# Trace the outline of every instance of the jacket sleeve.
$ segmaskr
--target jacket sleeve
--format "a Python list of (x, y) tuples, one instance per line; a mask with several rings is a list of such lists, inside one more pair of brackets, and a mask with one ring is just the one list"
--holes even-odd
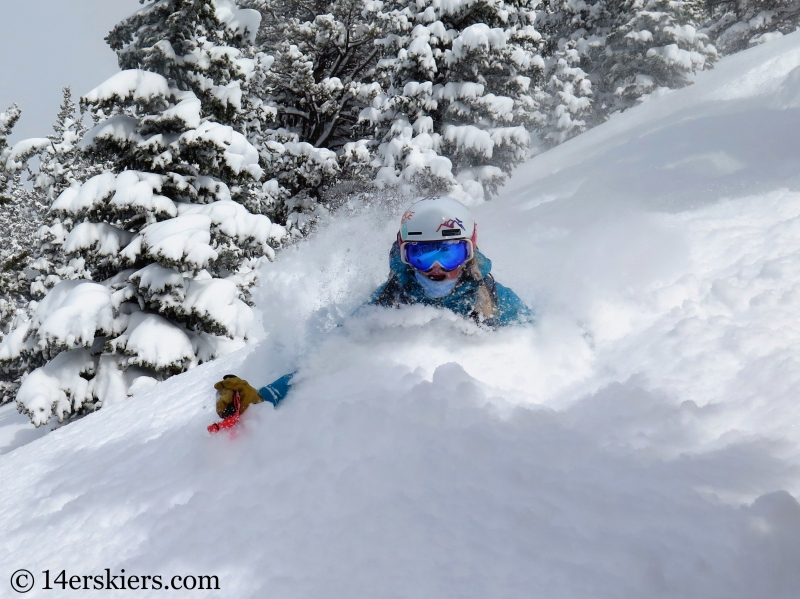
[(500, 284), (495, 282), (496, 303), (497, 315), (496, 315), (498, 326), (504, 326), (527, 323), (531, 323), (535, 321), (534, 315), (531, 309), (523, 303), (521, 299), (510, 289)]
[(292, 379), (296, 373), (292, 373), (285, 375), (266, 386), (259, 389), (258, 394), (267, 402), (272, 403), (274, 407), (277, 407), (280, 402), (287, 396), (291, 388)]

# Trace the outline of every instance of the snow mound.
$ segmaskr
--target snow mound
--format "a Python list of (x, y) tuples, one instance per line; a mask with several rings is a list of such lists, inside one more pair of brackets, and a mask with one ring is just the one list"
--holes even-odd
[(447, 51), (448, 53), (446, 60), (449, 64), (465, 58), (472, 51), (479, 49), (484, 49), (488, 50), (494, 47), (504, 47), (507, 41), (505, 30), (498, 28), (491, 28), (484, 23), (476, 23), (465, 28), (453, 41), (452, 46), (452, 50)]
[(179, 214), (184, 215), (198, 214), (208, 216), (213, 224), (222, 234), (238, 239), (242, 244), (252, 240), (260, 244), (263, 250), (269, 255), (273, 253), (271, 248), (268, 244), (269, 241), (279, 241), (287, 235), (284, 226), (272, 223), (269, 218), (264, 215), (256, 215), (252, 214), (239, 204), (230, 200), (222, 200), (207, 205), (187, 204), (180, 204), (178, 208)]
[(170, 89), (167, 80), (159, 74), (139, 69), (133, 69), (119, 72), (82, 97), (82, 101), (93, 104), (113, 101), (123, 104), (127, 100), (150, 102), (158, 98), (167, 98), (170, 94)]
[(22, 169), (29, 158), (33, 155), (48, 147), (52, 142), (46, 138), (32, 138), (18, 141), (12, 148), (6, 159), (5, 167), (8, 171), (13, 172)]
[(115, 189), (115, 176), (110, 171), (91, 178), (81, 185), (73, 185), (63, 191), (51, 206), (51, 210), (76, 215), (91, 209), (98, 203), (107, 199)]
[(121, 248), (127, 246), (133, 237), (132, 233), (126, 231), (105, 223), (97, 223), (85, 222), (76, 225), (67, 236), (63, 246), (63, 251), (68, 254), (84, 249), (95, 247), (96, 254), (104, 256), (115, 256)]
[(202, 214), (187, 214), (149, 225), (142, 230), (120, 254), (124, 258), (134, 264), (138, 255), (143, 253), (153, 259), (170, 264), (189, 263), (194, 269), (203, 269), (209, 261), (217, 259), (218, 254), (210, 245), (211, 237), (210, 230), (212, 222), (209, 216)]
[(142, 136), (137, 132), (138, 122), (136, 118), (124, 115), (114, 115), (97, 125), (85, 134), (79, 145), (82, 150), (104, 141), (113, 141), (121, 144), (128, 143), (138, 143), (143, 141)]
[(235, 174), (248, 173), (256, 179), (260, 179), (263, 173), (258, 163), (258, 151), (247, 140), (242, 134), (236, 131), (231, 127), (208, 121), (202, 124), (194, 130), (188, 131), (181, 136), (180, 142), (188, 147), (197, 146), (210, 146), (218, 149), (222, 154), (224, 162)]
[[(794, 599), (800, 584), (800, 482), (800, 403), (800, 148), (796, 142), (800, 32), (724, 59), (692, 86), (651, 100), (521, 166), (499, 198), (475, 208), (481, 250), (492, 259), (497, 280), (518, 292), (540, 314), (537, 326), (488, 331), (446, 312), (418, 306), (393, 311), (360, 307), (387, 273), (387, 253), (404, 206), (367, 209), (347, 204), (312, 239), (282, 251), (263, 274), (256, 305), (266, 314), (264, 341), (153, 387), (143, 376), (139, 393), (0, 457), (0, 561), (37, 572), (56, 567), (78, 574), (176, 575), (218, 575), (220, 588), (209, 597), (474, 597)], [(213, 382), (235, 372), (258, 385), (297, 370), (293, 392), (278, 410), (262, 403), (248, 410), (236, 432), (209, 436), (204, 427), (215, 420)], [(87, 365), (80, 348), (61, 354), (57, 366), (72, 373), (70, 389), (53, 388), (44, 368), (29, 385), (31, 411), (90, 393), (79, 374)], [(203, 339), (162, 337), (163, 326), (148, 327), (147, 316), (133, 314), (129, 340), (173, 360)], [(165, 294), (187, 287), (165, 263), (133, 275)], [(213, 227), (210, 214), (186, 214), (201, 232)], [(189, 245), (176, 238), (174, 255), (184, 258)], [(171, 231), (154, 231), (151, 241), (172, 239)], [(163, 596), (162, 591), (136, 590), (133, 597)]]
[[(212, 321), (219, 324), (220, 334), (227, 334), (239, 337), (247, 337), (254, 320), (253, 312), (245, 303), (238, 298), (239, 292), (237, 286), (231, 281), (220, 279), (192, 280), (187, 286), (184, 308), (201, 320)], [(208, 328), (214, 330), (213, 325)]]
[(90, 345), (94, 339), (96, 331), (112, 332), (113, 315), (112, 311), (111, 292), (107, 287), (97, 283), (85, 281), (61, 281), (53, 289), (39, 304), (32, 317), (32, 327), (37, 330), (43, 347), (45, 343), (68, 348)]
[(33, 424), (38, 426), (47, 423), (53, 413), (61, 419), (64, 413), (69, 413), (71, 404), (79, 407), (91, 394), (89, 381), (82, 377), (81, 374), (94, 372), (94, 362), (88, 350), (82, 348), (62, 352), (44, 366), (31, 373), (22, 383), (17, 394), (17, 404), (30, 418)]
[(247, 36), (251, 43), (254, 43), (259, 28), (261, 17), (260, 13), (256, 10), (252, 9), (240, 9), (232, 0), (215, 0), (215, 15), (217, 19), (223, 23), (229, 28), (243, 35), (247, 32)]
[(163, 185), (164, 177), (150, 173), (134, 171), (124, 171), (117, 176), (115, 186), (115, 192), (109, 204), (122, 212), (127, 209), (142, 213), (173, 217), (177, 215), (177, 210), (172, 200), (158, 193)]
[(139, 357), (134, 363), (158, 370), (163, 369), (175, 363), (188, 362), (194, 362), (194, 353), (192, 343), (186, 331), (177, 327), (159, 315), (140, 312), (132, 314), (124, 336), (117, 341), (118, 349), (125, 350), (133, 356)]

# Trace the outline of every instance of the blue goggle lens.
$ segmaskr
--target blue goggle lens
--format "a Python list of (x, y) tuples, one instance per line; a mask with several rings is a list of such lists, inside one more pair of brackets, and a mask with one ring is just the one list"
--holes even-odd
[(465, 262), (469, 257), (469, 243), (465, 240), (455, 240), (453, 241), (412, 242), (405, 245), (405, 252), (408, 263), (416, 269), (425, 272), (431, 269), (437, 261), (445, 271), (452, 271)]

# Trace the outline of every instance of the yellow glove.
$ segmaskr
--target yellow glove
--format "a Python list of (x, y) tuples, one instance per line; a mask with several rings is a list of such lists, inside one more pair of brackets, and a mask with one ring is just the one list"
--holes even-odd
[(238, 391), (240, 399), (240, 413), (244, 413), (247, 408), (252, 404), (264, 401), (256, 389), (251, 386), (244, 380), (232, 375), (226, 375), (223, 380), (216, 383), (214, 387), (219, 393), (220, 396), (216, 404), (216, 410), (218, 415), (222, 418), (227, 418), (235, 413), (234, 393)]

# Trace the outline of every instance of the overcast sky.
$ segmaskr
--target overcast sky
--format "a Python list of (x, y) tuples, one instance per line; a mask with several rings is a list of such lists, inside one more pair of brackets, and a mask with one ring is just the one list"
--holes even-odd
[(115, 24), (141, 7), (138, 0), (2, 0), (2, 14), (0, 21), (0, 113), (15, 102), (22, 108), (22, 117), (11, 139), (17, 141), (24, 138), (49, 135), (62, 97), (61, 88), (71, 84), (75, 100), (119, 70), (115, 55), (103, 39)]

